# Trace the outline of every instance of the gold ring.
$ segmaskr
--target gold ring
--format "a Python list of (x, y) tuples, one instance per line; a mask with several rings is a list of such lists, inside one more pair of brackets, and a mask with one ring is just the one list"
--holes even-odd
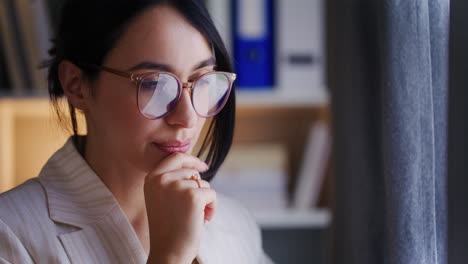
[(199, 173), (197, 172), (195, 173), (191, 176), (190, 177), (189, 179), (192, 180), (196, 181), (198, 185), (199, 188), (201, 188), (201, 184), (200, 182), (201, 178)]

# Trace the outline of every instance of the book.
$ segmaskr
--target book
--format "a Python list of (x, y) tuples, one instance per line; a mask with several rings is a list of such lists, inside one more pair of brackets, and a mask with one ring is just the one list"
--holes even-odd
[(273, 89), (275, 82), (274, 43), (274, 9), (273, 0), (233, 0), (232, 4), (233, 16), (233, 21), (232, 23), (234, 66), (237, 76), (236, 84), (239, 89), (260, 90), (268, 90)]
[(293, 199), (293, 207), (297, 209), (309, 209), (317, 205), (326, 172), (326, 169), (329, 161), (331, 148), (331, 141), (330, 132), (326, 123), (321, 121), (318, 121), (312, 125), (309, 133), (301, 167), (299, 172)]
[(278, 69), (277, 73), (278, 95), (284, 98), (292, 97), (307, 98), (313, 98), (317, 101), (326, 101), (327, 95), (325, 76), (325, 15), (324, 0), (279, 0), (277, 3), (278, 8), (276, 13), (278, 37), (276, 38), (277, 46), (276, 62)]
[(15, 93), (24, 93), (28, 87), (31, 87), (31, 82), (26, 61), (24, 54), (23, 42), (20, 37), (16, 14), (13, 0), (2, 0), (0, 3), (0, 32), (3, 49), (3, 53), (5, 56), (5, 62), (10, 84), (13, 88), (12, 88)]
[(11, 86), (8, 74), (6, 62), (4, 59), (5, 58), (2, 38), (2, 34), (0, 34), (0, 96), (4, 94), (8, 94), (11, 90)]
[(48, 51), (51, 47), (51, 43), (50, 40), (52, 35), (49, 15), (45, 0), (15, 0), (14, 5), (21, 39), (24, 43), (24, 52), (27, 63), (31, 81), (31, 88), (35, 93), (46, 94), (47, 92), (47, 74), (46, 69), (40, 69), (41, 63), (48, 59)]
[(284, 145), (278, 143), (241, 145), (234, 145), (220, 170), (210, 184), (215, 190), (234, 198), (240, 202), (248, 209), (253, 210), (262, 210), (283, 209), (287, 207), (287, 183), (288, 179), (287, 170), (287, 151)]
[(231, 4), (231, 0), (208, 0), (207, 3), (207, 8), (214, 23), (225, 44), (228, 51), (232, 56), (232, 28), (231, 23), (232, 19)]

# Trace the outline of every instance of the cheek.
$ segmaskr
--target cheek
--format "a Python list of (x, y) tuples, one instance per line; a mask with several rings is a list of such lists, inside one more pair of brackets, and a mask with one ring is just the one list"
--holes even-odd
[(109, 85), (105, 87), (98, 87), (99, 91), (95, 94), (95, 98), (93, 108), (94, 110), (92, 114), (95, 117), (94, 124), (97, 128), (97, 132), (101, 131), (104, 132), (103, 137), (108, 137), (116, 142), (123, 142), (137, 138), (139, 138), (139, 134), (145, 132), (145, 128), (147, 124), (146, 118), (140, 115), (136, 102), (136, 88), (130, 83), (127, 85), (122, 83), (108, 82)]

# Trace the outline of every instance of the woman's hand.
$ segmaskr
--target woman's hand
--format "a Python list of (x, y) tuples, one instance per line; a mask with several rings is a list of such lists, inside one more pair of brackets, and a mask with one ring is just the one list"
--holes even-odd
[(188, 178), (198, 172), (206, 171), (208, 167), (205, 163), (192, 155), (180, 153), (173, 153), (163, 160), (145, 179), (144, 193), (149, 223), (150, 239), (150, 251), (148, 263), (191, 263), (198, 253), (204, 222), (212, 219), (216, 206), (216, 193), (206, 181), (200, 180), (201, 188), (199, 188), (197, 182)]

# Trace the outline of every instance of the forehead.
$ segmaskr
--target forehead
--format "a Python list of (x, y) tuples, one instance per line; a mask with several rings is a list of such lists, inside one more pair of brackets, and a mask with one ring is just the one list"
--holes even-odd
[(174, 69), (180, 73), (184, 73), (200, 62), (211, 57), (211, 48), (204, 36), (194, 27), (174, 8), (166, 5), (159, 6), (150, 8), (131, 20), (125, 31), (121, 37), (117, 42), (113, 50), (109, 53), (107, 63), (115, 67), (118, 66), (127, 68), (144, 61), (151, 61), (170, 65)]

